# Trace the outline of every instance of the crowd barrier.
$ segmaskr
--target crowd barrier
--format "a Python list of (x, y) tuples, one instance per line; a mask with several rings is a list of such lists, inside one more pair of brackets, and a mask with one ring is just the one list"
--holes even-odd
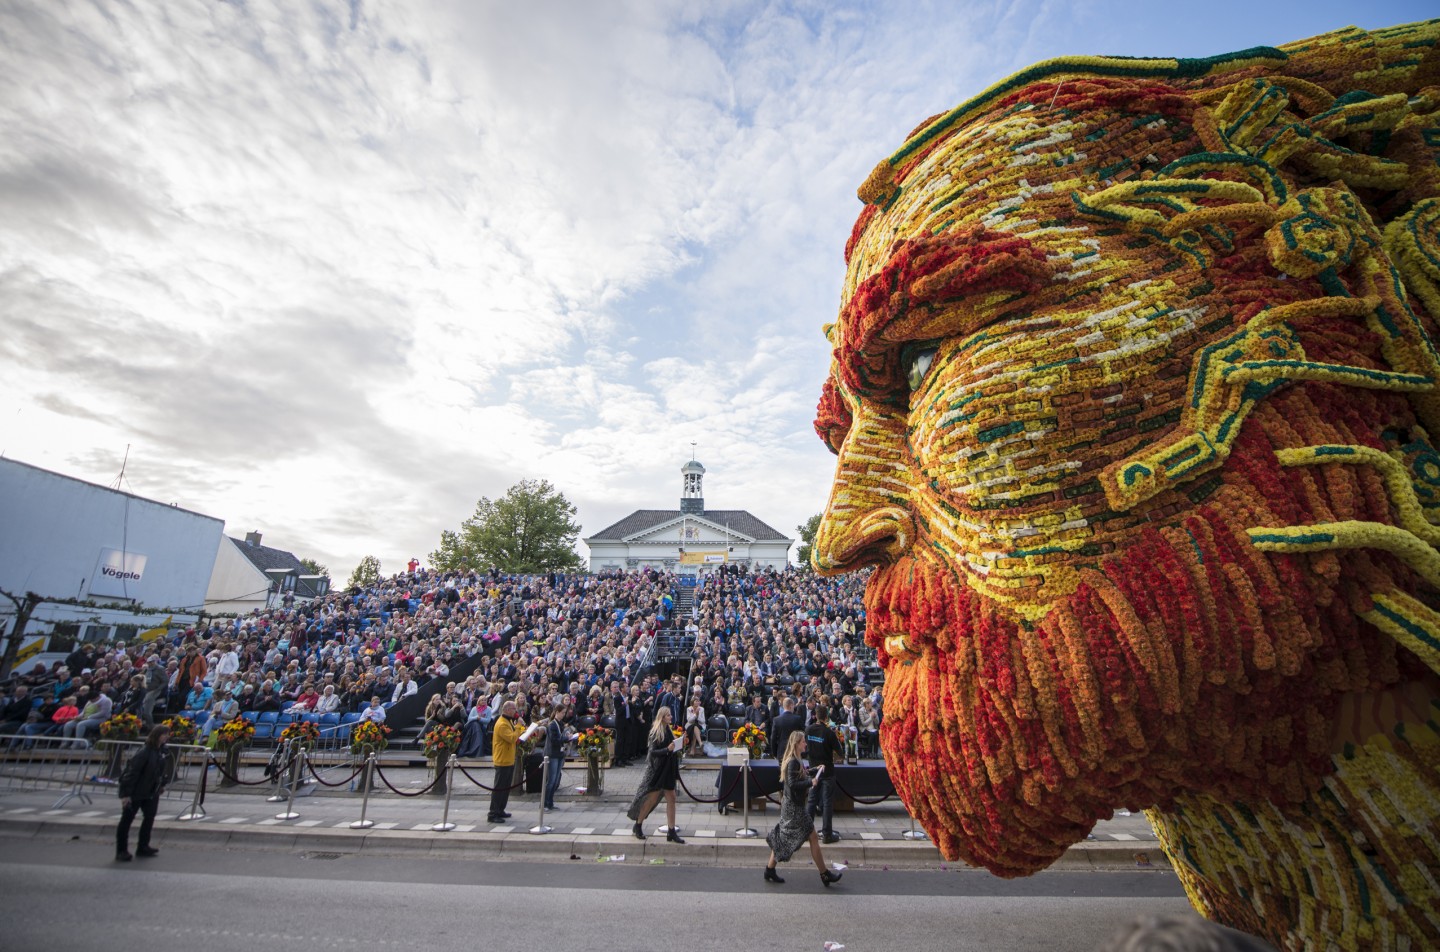
[[(367, 815), (376, 784), (406, 799), (424, 797), (443, 783), (444, 797), (441, 819), (430, 828), (435, 832), (450, 832), (457, 827), (449, 819), (456, 774), (486, 793), (495, 790), (469, 772), (483, 764), (450, 756), (421, 789), (406, 792), (390, 780), (374, 751), (362, 757), (336, 745), (319, 744), (307, 747), (282, 741), (262, 769), (201, 745), (166, 745), (171, 759), (171, 774), (161, 798), (185, 804), (175, 819), (185, 821), (207, 817), (205, 801), (212, 785), (211, 772), (218, 774), (220, 785), (248, 787), (271, 786), (268, 802), (286, 804), (274, 819), (288, 821), (302, 817), (295, 804), (308, 787), (348, 788), (360, 794), (360, 815), (349, 827), (361, 831), (376, 825)], [(0, 734), (0, 789), (17, 790), (57, 789), (62, 793), (53, 808), (59, 808), (74, 798), (91, 804), (90, 793), (99, 790), (115, 796), (124, 766), (143, 741), (103, 741), (95, 747), (82, 747), (70, 739)], [(743, 788), (744, 819), (736, 837), (755, 837), (749, 823), (750, 769), (748, 763), (737, 772), (728, 788), (714, 797), (701, 797), (688, 788), (682, 771), (678, 784), (691, 801), (708, 804), (729, 802), (737, 787)], [(527, 831), (540, 836), (553, 831), (545, 822), (545, 794), (552, 767), (551, 757), (542, 759), (537, 823)], [(525, 785), (524, 768), (517, 765), (512, 791)], [(907, 839), (924, 839), (925, 833), (915, 830), (912, 816), (911, 829), (902, 835)]]

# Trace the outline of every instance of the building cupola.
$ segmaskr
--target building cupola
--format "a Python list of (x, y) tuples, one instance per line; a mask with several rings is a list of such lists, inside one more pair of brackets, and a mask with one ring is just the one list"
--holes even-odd
[(680, 507), (681, 513), (702, 515), (705, 511), (702, 484), (705, 467), (693, 458), (682, 466), (682, 494)]

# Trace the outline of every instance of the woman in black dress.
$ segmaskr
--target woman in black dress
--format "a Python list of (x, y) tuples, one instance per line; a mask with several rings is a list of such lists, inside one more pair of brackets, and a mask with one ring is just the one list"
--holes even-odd
[(827, 887), (841, 879), (841, 873), (833, 872), (826, 867), (819, 840), (807, 807), (808, 789), (819, 782), (819, 777), (810, 777), (803, 765), (802, 758), (806, 749), (805, 732), (797, 730), (790, 735), (780, 762), (780, 775), (782, 779), (782, 803), (779, 822), (765, 837), (772, 851), (764, 875), (765, 882), (784, 883), (776, 871), (776, 862), (787, 862), (800, 847), (808, 841), (812, 859), (820, 874), (822, 883)]
[(649, 748), (645, 771), (626, 815), (634, 821), (633, 832), (637, 839), (645, 840), (642, 823), (659, 802), (662, 794), (665, 798), (668, 826), (666, 841), (684, 844), (676, 827), (676, 785), (678, 778), (679, 758), (674, 746), (676, 740), (671, 729), (671, 712), (668, 707), (660, 706), (648, 736)]

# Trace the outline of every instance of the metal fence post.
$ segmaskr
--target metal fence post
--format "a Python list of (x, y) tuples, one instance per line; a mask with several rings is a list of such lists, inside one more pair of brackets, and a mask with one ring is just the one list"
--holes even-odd
[(742, 828), (735, 831), (735, 837), (740, 838), (752, 838), (758, 835), (756, 830), (750, 828), (749, 818), (750, 806), (749, 785), (750, 767), (749, 756), (747, 751), (746, 760), (742, 768), (742, 783), (743, 811)]
[(371, 751), (367, 756), (362, 804), (362, 810), (360, 819), (350, 824), (350, 829), (368, 829), (375, 825), (375, 821), (366, 818), (372, 784), (373, 774), (376, 767), (376, 759), (377, 755), (375, 751)]
[(290, 741), (283, 741), (278, 758), (279, 762), (274, 771), (274, 784), (272, 795), (267, 798), (267, 802), (275, 803), (284, 802), (287, 798), (280, 793), (283, 776), (286, 771), (282, 765), (288, 764), (288, 757)]
[(210, 761), (213, 756), (213, 751), (205, 750), (198, 780), (195, 785), (195, 790), (190, 807), (175, 818), (180, 821), (199, 820), (208, 815), (203, 805), (203, 797), (207, 783)]
[(910, 829), (901, 833), (901, 838), (907, 840), (924, 840), (928, 838), (926, 832), (915, 829), (915, 821), (912, 813), (910, 816)]
[(545, 801), (548, 794), (550, 763), (551, 759), (548, 755), (544, 755), (542, 761), (542, 786), (540, 800), (540, 810), (538, 824), (528, 831), (533, 834), (546, 834), (552, 831), (552, 827), (545, 825)]
[(297, 818), (301, 815), (293, 809), (296, 792), (300, 785), (300, 779), (303, 775), (306, 757), (305, 749), (301, 747), (296, 755), (296, 764), (295, 777), (290, 786), (289, 798), (285, 812), (274, 815), (277, 820), (288, 820)]
[(456, 758), (452, 756), (447, 762), (446, 773), (447, 785), (443, 813), (441, 822), (433, 825), (431, 829), (436, 832), (448, 832), (455, 829), (456, 824), (449, 822), (448, 818), (454, 783), (453, 777)]

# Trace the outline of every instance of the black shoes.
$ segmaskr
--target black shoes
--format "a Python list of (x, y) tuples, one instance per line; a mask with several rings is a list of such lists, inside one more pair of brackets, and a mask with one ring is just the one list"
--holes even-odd
[(499, 815), (504, 819), (508, 819), (512, 817), (512, 814), (509, 812), (503, 812)]
[(672, 828), (667, 830), (666, 841), (684, 845), (685, 841), (678, 835), (678, 829)]
[(840, 835), (833, 833), (823, 835), (821, 838), (821, 842), (825, 844), (831, 844), (839, 842), (841, 839)]
[(157, 849), (146, 847), (141, 847), (136, 850), (136, 855), (142, 858), (148, 858), (158, 856), (159, 852)]
[(635, 822), (632, 829), (633, 835), (638, 839), (643, 840), (647, 839), (644, 833), (640, 822)]
[(832, 883), (840, 882), (842, 874), (838, 872), (833, 872), (829, 870), (825, 870), (820, 874), (823, 885), (828, 888)]
[(503, 818), (495, 815), (487, 815), (487, 823), (497, 824), (503, 822)]
[(117, 851), (115, 858), (117, 862), (130, 862), (133, 858), (132, 854), (127, 851)]
[(786, 881), (783, 878), (779, 877), (775, 868), (766, 866), (763, 880), (771, 883), (782, 884)]

